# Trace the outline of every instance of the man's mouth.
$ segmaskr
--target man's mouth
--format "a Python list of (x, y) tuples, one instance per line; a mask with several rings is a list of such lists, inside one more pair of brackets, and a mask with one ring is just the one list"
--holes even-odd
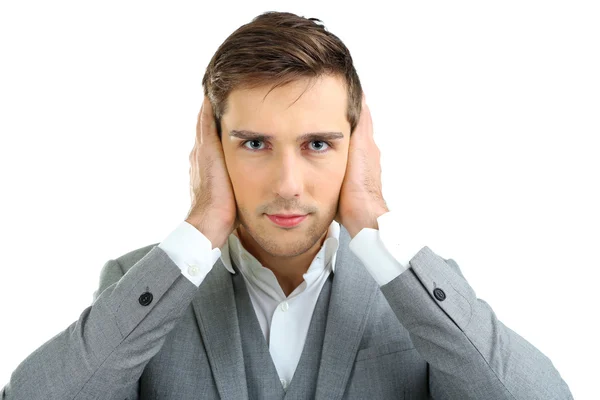
[(302, 214), (294, 213), (292, 214), (266, 214), (271, 221), (277, 225), (281, 227), (289, 228), (297, 226), (303, 221), (307, 218), (308, 214)]

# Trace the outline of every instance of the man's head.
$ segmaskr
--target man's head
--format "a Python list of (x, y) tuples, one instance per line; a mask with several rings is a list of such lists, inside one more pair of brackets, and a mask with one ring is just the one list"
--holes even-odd
[[(256, 244), (274, 257), (291, 257), (305, 253), (324, 235), (335, 216), (347, 162), (350, 136), (357, 124), (360, 113), (362, 90), (348, 50), (339, 39), (311, 20), (288, 13), (269, 12), (262, 15), (235, 31), (219, 48), (210, 62), (203, 80), (205, 94), (211, 102), (236, 200), (240, 224)], [(282, 228), (270, 219), (269, 214), (308, 214), (300, 224), (292, 228)]]

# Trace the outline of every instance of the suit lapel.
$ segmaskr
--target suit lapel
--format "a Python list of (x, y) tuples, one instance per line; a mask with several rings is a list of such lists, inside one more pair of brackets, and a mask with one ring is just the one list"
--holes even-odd
[(350, 250), (348, 246), (351, 239), (346, 229), (340, 225), (340, 243), (337, 255), (335, 273), (333, 280), (318, 378), (315, 399), (337, 400), (342, 397), (346, 387), (366, 324), (368, 315), (379, 287), (359, 260)]
[(197, 295), (191, 303), (195, 313), (217, 388), (222, 399), (238, 400), (248, 398), (247, 386), (242, 348), (232, 281), (230, 271), (228, 273), (220, 258), (215, 264), (210, 272), (202, 283)]

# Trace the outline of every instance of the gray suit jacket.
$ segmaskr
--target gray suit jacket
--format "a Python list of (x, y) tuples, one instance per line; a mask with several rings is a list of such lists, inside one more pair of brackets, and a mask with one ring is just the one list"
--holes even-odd
[[(350, 235), (342, 225), (336, 269), (332, 282), (322, 347), (314, 350), (320, 356), (314, 392), (304, 393), (300, 398), (331, 399), (572, 399), (569, 389), (549, 359), (532, 345), (498, 320), (489, 305), (477, 297), (454, 260), (442, 258), (425, 246), (410, 261), (410, 269), (380, 288), (349, 248)], [(179, 268), (156, 243), (108, 261), (102, 268), (99, 287), (93, 296), (93, 302), (72, 325), (46, 342), (19, 365), (2, 391), (2, 400), (95, 399), (223, 399), (236, 400), (249, 398), (232, 276), (219, 260), (198, 289), (182, 275)]]

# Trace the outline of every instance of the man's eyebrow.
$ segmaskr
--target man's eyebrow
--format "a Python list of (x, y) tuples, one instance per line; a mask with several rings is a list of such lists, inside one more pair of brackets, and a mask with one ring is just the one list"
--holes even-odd
[[(305, 133), (296, 138), (297, 142), (303, 142), (309, 140), (336, 140), (345, 138), (343, 132), (308, 132), (310, 133)], [(274, 136), (262, 133), (245, 130), (232, 130), (228, 133), (230, 137), (235, 137), (240, 139), (249, 140), (262, 140), (260, 141), (270, 140), (274, 139)]]

